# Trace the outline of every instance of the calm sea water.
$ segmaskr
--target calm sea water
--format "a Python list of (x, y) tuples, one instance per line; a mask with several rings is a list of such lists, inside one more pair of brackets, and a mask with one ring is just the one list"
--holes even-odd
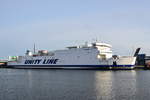
[(90, 70), (58, 70), (52, 69), (54, 70), (48, 69), (0, 69), (0, 100), (149, 100), (150, 98), (150, 70), (132, 70), (124, 71), (126, 70), (120, 71), (112, 71)]

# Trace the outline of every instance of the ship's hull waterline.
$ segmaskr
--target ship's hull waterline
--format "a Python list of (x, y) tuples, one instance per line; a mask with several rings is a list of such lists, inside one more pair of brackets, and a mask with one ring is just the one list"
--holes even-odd
[(126, 70), (130, 69), (134, 69), (134, 65), (116, 65), (118, 66), (114, 65), (116, 66), (112, 65), (15, 65), (11, 66), (7, 66), (10, 68), (20, 68), (27, 69), (25, 68), (30, 69), (105, 69), (103, 70), (108, 69), (123, 69), (125, 70), (128, 69)]

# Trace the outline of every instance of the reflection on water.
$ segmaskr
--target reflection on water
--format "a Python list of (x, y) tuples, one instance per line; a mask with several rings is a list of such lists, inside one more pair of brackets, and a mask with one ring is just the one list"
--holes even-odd
[(99, 71), (95, 72), (95, 83), (94, 81), (95, 85), (95, 88), (96, 92), (97, 100), (102, 100), (100, 99), (106, 100), (111, 99), (112, 95), (111, 97), (112, 87), (112, 73), (110, 71), (98, 72)]
[(66, 70), (34, 69), (0, 69), (0, 100), (146, 100), (150, 99), (150, 71), (148, 70), (138, 70), (118, 71), (111, 71), (89, 70)]
[(109, 100), (113, 99), (117, 100), (122, 99), (126, 99), (130, 98), (133, 99), (135, 98), (136, 90), (136, 71), (132, 70), (133, 71), (126, 71), (122, 72), (118, 71), (106, 71), (102, 73), (102, 72), (97, 71), (95, 74), (96, 81), (95, 84), (96, 88), (95, 86), (97, 93), (97, 100), (103, 99), (104, 100)]

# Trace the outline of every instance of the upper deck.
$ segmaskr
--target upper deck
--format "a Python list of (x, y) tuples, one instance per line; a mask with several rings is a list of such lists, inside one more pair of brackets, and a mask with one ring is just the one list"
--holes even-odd
[(95, 42), (93, 43), (89, 43), (91, 44), (85, 43), (84, 45), (74, 46), (70, 46), (66, 48), (68, 49), (60, 50), (50, 51), (44, 50), (40, 50), (37, 52), (33, 54), (31, 53), (33, 52), (27, 51), (26, 56), (34, 56), (32, 57), (41, 56), (54, 56), (58, 55), (56, 56), (72, 55), (85, 55), (89, 54), (87, 55), (91, 54), (95, 55), (106, 56), (106, 58), (110, 58), (112, 55), (111, 47), (113, 46), (110, 45), (105, 43)]

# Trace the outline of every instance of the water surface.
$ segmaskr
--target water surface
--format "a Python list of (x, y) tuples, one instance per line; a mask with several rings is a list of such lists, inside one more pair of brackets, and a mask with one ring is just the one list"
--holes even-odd
[(150, 70), (132, 70), (115, 71), (87, 70), (72, 70), (40, 69), (0, 69), (0, 100), (146, 100), (150, 99)]

